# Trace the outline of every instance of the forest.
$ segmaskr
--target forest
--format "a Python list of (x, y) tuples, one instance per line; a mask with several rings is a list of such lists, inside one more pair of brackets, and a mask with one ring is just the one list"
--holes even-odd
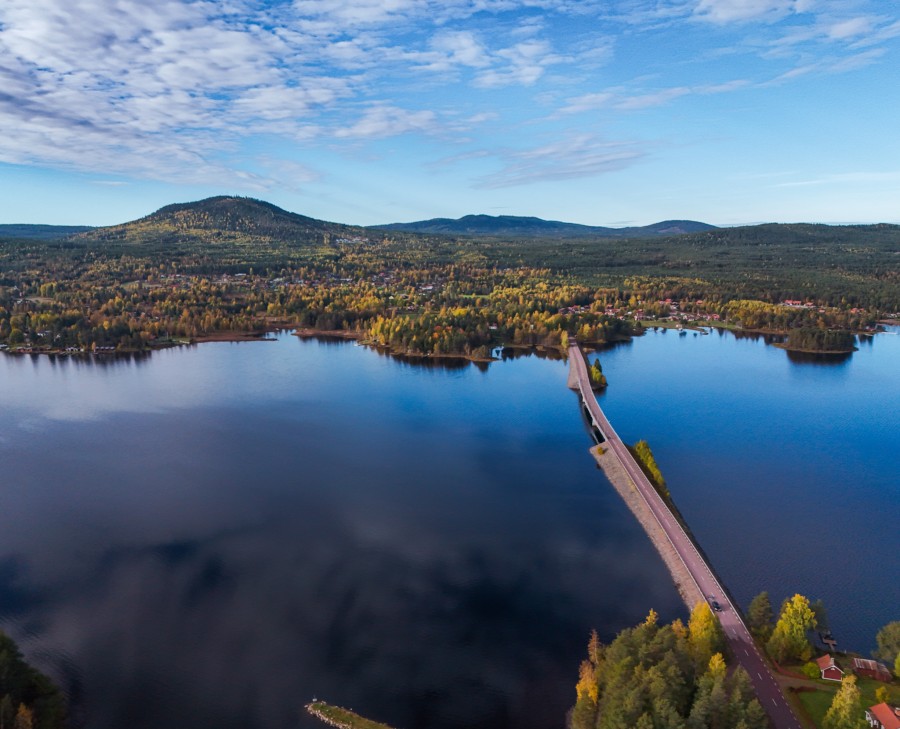
[(0, 630), (0, 726), (4, 729), (60, 729), (65, 725), (66, 713), (65, 702), (62, 695), (47, 677), (26, 663), (16, 643)]
[(564, 348), (570, 338), (593, 346), (641, 334), (644, 325), (660, 319), (785, 334), (800, 329), (830, 332), (873, 332), (879, 320), (900, 312), (900, 279), (894, 259), (900, 246), (899, 226), (753, 226), (647, 239), (504, 240), (467, 238), (380, 231), (318, 221), (246, 198), (213, 198), (197, 203), (170, 206), (132, 223), (74, 233), (62, 238), (0, 238), (0, 346), (24, 352), (92, 352), (141, 351), (225, 333), (257, 333), (289, 327), (342, 331), (390, 351), (409, 355), (487, 358), (495, 346)]
[(767, 729), (769, 720), (755, 695), (748, 674), (740, 667), (729, 672), (723, 654), (725, 641), (718, 621), (706, 603), (700, 603), (693, 610), (686, 626), (679, 618), (667, 625), (659, 625), (656, 613), (652, 609), (643, 624), (621, 631), (609, 645), (602, 644), (594, 631), (588, 645), (588, 658), (581, 664), (576, 692), (577, 700), (570, 714), (569, 729), (618, 729), (623, 726), (638, 729), (657, 729), (664, 727), (674, 729)]

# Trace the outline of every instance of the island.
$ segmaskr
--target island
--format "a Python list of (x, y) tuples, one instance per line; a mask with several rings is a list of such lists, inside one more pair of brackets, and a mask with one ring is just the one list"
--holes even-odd
[(856, 350), (854, 334), (845, 330), (833, 330), (809, 327), (803, 327), (789, 331), (785, 342), (774, 345), (792, 352), (820, 354), (846, 354)]

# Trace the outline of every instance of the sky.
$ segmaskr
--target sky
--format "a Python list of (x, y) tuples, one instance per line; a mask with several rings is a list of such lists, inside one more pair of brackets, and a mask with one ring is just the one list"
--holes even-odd
[(526, 215), (593, 225), (642, 225), (666, 219), (693, 219), (721, 225), (767, 222), (900, 222), (900, 9), (894, 0), (1, 0), (0, 5), (0, 223), (110, 225), (141, 217), (164, 205), (223, 194), (255, 197), (315, 218), (364, 225), (473, 214)]

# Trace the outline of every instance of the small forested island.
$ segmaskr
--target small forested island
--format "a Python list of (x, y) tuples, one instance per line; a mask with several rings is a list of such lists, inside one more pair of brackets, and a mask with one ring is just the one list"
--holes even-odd
[(47, 677), (26, 663), (16, 643), (2, 631), (0, 631), (0, 728), (5, 729), (61, 729), (65, 726), (66, 714), (66, 705), (61, 693)]
[(596, 391), (601, 391), (607, 388), (608, 382), (606, 377), (603, 372), (599, 359), (595, 359), (592, 365), (588, 369), (588, 373), (590, 380), (592, 389)]
[(775, 345), (790, 351), (810, 353), (829, 354), (844, 354), (856, 350), (854, 334), (845, 330), (834, 330), (809, 327), (803, 327), (789, 331), (785, 342)]
[[(294, 328), (355, 338), (393, 353), (414, 356), (489, 359), (495, 347), (548, 348), (564, 352), (570, 337), (591, 346), (632, 338), (653, 321), (787, 334), (799, 329), (870, 332), (900, 309), (900, 291), (885, 273), (900, 242), (900, 226), (765, 225), (628, 238), (471, 237), (355, 227), (311, 219), (249, 198), (220, 197), (166, 207), (138, 221), (89, 230), (61, 228), (56, 239), (43, 226), (18, 226), (0, 234), (0, 348), (16, 353), (70, 354), (140, 352), (197, 341), (256, 338), (271, 330)], [(814, 341), (807, 334), (791, 347)]]

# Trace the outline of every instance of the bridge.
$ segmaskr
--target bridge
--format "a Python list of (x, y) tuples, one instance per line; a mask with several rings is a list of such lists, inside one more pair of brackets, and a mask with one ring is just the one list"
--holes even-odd
[(731, 652), (738, 664), (746, 670), (752, 682), (758, 699), (768, 715), (774, 729), (803, 729), (798, 721), (738, 611), (707, 562), (666, 503), (660, 496), (601, 410), (592, 390), (586, 359), (578, 343), (569, 346), (569, 387), (578, 392), (592, 426), (623, 469), (651, 520), (657, 523), (701, 596), (705, 596), (711, 606), (718, 604), (717, 614)]

